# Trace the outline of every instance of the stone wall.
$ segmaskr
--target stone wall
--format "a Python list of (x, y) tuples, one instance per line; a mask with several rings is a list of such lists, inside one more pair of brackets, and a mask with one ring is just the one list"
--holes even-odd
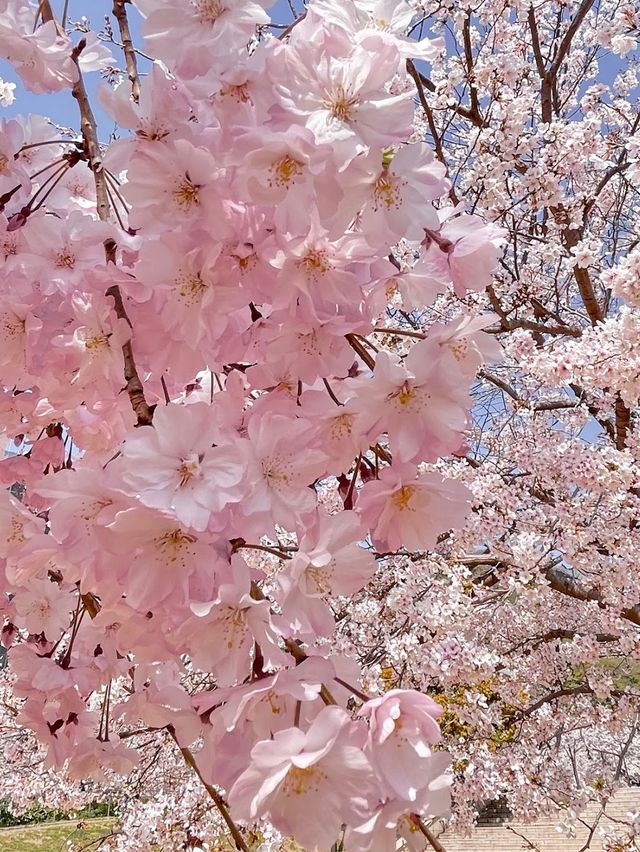
[[(438, 837), (447, 852), (519, 852), (523, 850), (543, 852), (579, 852), (588, 840), (589, 832), (586, 827), (578, 825), (575, 839), (569, 838), (556, 830), (558, 819), (547, 818), (528, 825), (514, 820), (507, 820), (505, 824), (500, 826), (485, 826), (476, 828), (470, 837), (465, 838), (446, 831)], [(618, 792), (606, 807), (606, 813), (615, 819), (623, 818), (629, 811), (640, 810), (640, 788), (631, 788)], [(602, 852), (603, 847), (596, 829), (588, 852)], [(589, 807), (582, 817), (590, 825), (600, 809), (595, 805)], [(522, 837), (506, 829), (507, 824), (516, 830)], [(610, 821), (603, 817), (601, 823), (611, 825)], [(640, 843), (632, 849), (640, 851)], [(533, 844), (533, 848), (527, 844), (524, 838)]]

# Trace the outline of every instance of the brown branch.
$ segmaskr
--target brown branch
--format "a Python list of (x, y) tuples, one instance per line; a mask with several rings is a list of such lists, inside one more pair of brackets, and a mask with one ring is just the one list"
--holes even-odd
[[(573, 273), (582, 300), (592, 325), (594, 326), (603, 319), (604, 315), (603, 311), (597, 300), (588, 270), (575, 264), (573, 268)], [(561, 233), (564, 246), (569, 252), (576, 247), (582, 238), (582, 229), (571, 228), (567, 213), (561, 204), (549, 208), (556, 222), (562, 229)]]
[(541, 115), (544, 123), (550, 123), (552, 119), (554, 100), (557, 109), (558, 105), (557, 90), (557, 76), (561, 66), (569, 51), (573, 38), (593, 4), (594, 0), (583, 0), (574, 18), (563, 37), (552, 65), (547, 70), (541, 53), (539, 36), (533, 6), (529, 8), (528, 21), (532, 36), (532, 45), (537, 68), (541, 81)]
[(578, 695), (588, 695), (593, 694), (593, 689), (587, 685), (584, 685), (575, 687), (558, 689), (546, 695), (528, 707), (520, 710), (520, 714), (523, 718), (531, 715), (546, 704), (550, 703), (560, 698)]
[(358, 339), (355, 334), (349, 333), (345, 335), (347, 341), (356, 353), (371, 370), (375, 370), (375, 361)]
[(479, 101), (477, 91), (474, 80), (473, 69), (473, 56), (470, 31), (471, 11), (468, 11), (463, 26), (463, 41), (466, 64), (467, 64), (467, 78), (469, 82), (469, 87), (471, 107), (471, 111), (480, 117)]
[(506, 830), (510, 831), (524, 841), (527, 847), (522, 847), (529, 849), (534, 851), (532, 852), (540, 852), (540, 847), (527, 838), (527, 837), (519, 832), (509, 825), (504, 825)]
[(85, 151), (91, 171), (93, 172), (96, 192), (97, 212), (101, 221), (109, 221), (110, 209), (106, 187), (105, 177), (97, 133), (97, 124), (90, 103), (79, 64), (79, 57), (87, 42), (83, 38), (73, 50), (71, 57), (76, 67), (78, 78), (72, 89), (72, 95), (77, 100), (80, 112), (81, 122), (81, 130)]
[[(137, 426), (152, 425), (153, 413), (145, 398), (143, 385), (138, 374), (130, 339), (123, 345), (122, 350), (124, 362), (124, 375), (126, 382), (126, 389), (134, 412), (137, 416)], [(125, 319), (131, 327), (131, 323), (125, 309), (120, 289), (116, 284), (106, 290), (106, 295), (111, 296), (114, 300), (115, 311), (118, 318)]]
[[(260, 544), (255, 544), (247, 543), (242, 540), (235, 540), (233, 549), (233, 553), (241, 549), (249, 549), (261, 551), (271, 554), (281, 559), (290, 559), (292, 558), (290, 554), (283, 551), (283, 550)], [(297, 548), (292, 548), (292, 550), (297, 550)]]
[(574, 18), (566, 32), (562, 40), (556, 56), (548, 73), (554, 83), (558, 72), (570, 48), (571, 43), (576, 33), (593, 4), (594, 0), (583, 0)]
[(589, 201), (585, 205), (583, 217), (586, 219), (591, 211), (599, 195), (614, 176), (623, 172), (628, 168), (630, 164), (622, 160), (617, 164), (608, 169), (604, 174), (594, 190), (593, 195)]
[(374, 327), (373, 332), (401, 336), (406, 336), (423, 340), (426, 339), (427, 335), (423, 333), (411, 330), (407, 330), (385, 327)]
[[(550, 588), (567, 596), (585, 602), (594, 602), (604, 609), (611, 606), (604, 598), (599, 590), (591, 588), (586, 588), (566, 573), (559, 573), (553, 570), (556, 566), (552, 565), (545, 575)], [(635, 624), (640, 626), (640, 606), (625, 608), (619, 612), (620, 617)]]
[(490, 382), (504, 392), (519, 404), (527, 404), (519, 395), (508, 383), (496, 376), (482, 369), (478, 373), (478, 377)]
[(616, 398), (615, 407), (615, 445), (618, 450), (622, 450), (626, 448), (627, 435), (631, 416), (629, 408), (625, 405), (619, 393)]
[[(543, 334), (559, 336), (564, 335), (569, 337), (580, 338), (583, 330), (566, 325), (560, 320), (558, 325), (547, 325), (529, 320), (515, 318), (510, 320), (508, 314), (502, 306), (493, 286), (489, 285), (486, 290), (491, 306), (500, 319), (500, 327), (496, 329), (485, 329), (485, 333), (498, 333), (510, 331), (520, 328)], [(558, 321), (558, 317), (545, 309), (548, 314)]]
[(531, 32), (532, 40), (532, 47), (537, 69), (541, 79), (544, 79), (546, 72), (545, 62), (541, 50), (539, 34), (533, 6), (530, 6), (528, 14), (528, 21)]
[(553, 336), (564, 336), (578, 338), (582, 336), (582, 330), (568, 326), (556, 325), (545, 325), (528, 320), (521, 319), (509, 320), (503, 320), (501, 317), (501, 325), (499, 329), (484, 329), (485, 333), (495, 334), (518, 329), (525, 329), (540, 334), (547, 334)]
[(585, 390), (574, 382), (568, 384), (569, 386), (576, 395), (586, 406), (590, 414), (603, 428), (611, 440), (615, 440), (615, 431), (614, 426), (610, 420), (601, 415), (599, 407), (594, 403), (588, 400)]
[[(412, 60), (407, 60), (406, 65), (407, 71), (415, 83), (419, 101), (425, 114), (433, 140), (436, 156), (439, 161), (443, 164), (446, 170), (447, 176), (449, 176), (449, 171), (442, 145), (442, 142), (437, 130), (431, 109), (427, 101), (421, 77), (416, 68)], [(449, 196), (454, 204), (458, 204), (459, 200), (452, 185), (449, 191)]]
[[(446, 106), (449, 109), (470, 121), (474, 125), (482, 129), (489, 127), (489, 123), (478, 113), (475, 113), (470, 109), (460, 104), (455, 104)], [(437, 91), (436, 85), (425, 75), (416, 69), (424, 88), (433, 93)]]
[(35, 21), (37, 22), (39, 16), (41, 16), (43, 23), (55, 20), (54, 16), (49, 0), (40, 0), (38, 8), (36, 11)]
[(620, 637), (614, 634), (606, 633), (589, 634), (589, 633), (572, 630), (557, 628), (546, 632), (535, 641), (534, 646), (559, 639), (570, 640), (578, 636), (587, 636), (593, 639), (599, 643), (606, 643), (618, 641)]
[(306, 17), (307, 12), (305, 11), (288, 26), (278, 37), (279, 40), (284, 40), (292, 31), (297, 25), (303, 21)]
[(593, 824), (589, 829), (589, 833), (585, 842), (578, 852), (586, 852), (590, 848), (592, 839), (599, 824), (601, 818), (604, 813), (604, 807), (602, 807), (599, 812)]
[(140, 91), (140, 82), (137, 65), (136, 55), (131, 36), (126, 9), (126, 4), (131, 2), (131, 0), (114, 0), (113, 5), (113, 13), (117, 20), (122, 42), (125, 59), (128, 78), (131, 84), (132, 94), (132, 98), (135, 103), (139, 103)]
[(575, 408), (584, 401), (580, 398), (573, 400), (568, 400), (530, 401), (522, 398), (512, 386), (497, 376), (484, 370), (478, 371), (478, 377), (489, 382), (501, 390), (514, 400), (519, 405), (528, 409), (539, 412), (559, 410)]
[(603, 312), (596, 298), (592, 283), (587, 269), (582, 268), (575, 264), (573, 269), (573, 273), (583, 302), (588, 315), (591, 322), (594, 326), (603, 319)]
[[(561, 560), (557, 560), (549, 563), (542, 572), (552, 590), (576, 600), (596, 603), (600, 608), (605, 609), (612, 606), (604, 598), (599, 590), (585, 587), (579, 580), (575, 579), (567, 572), (559, 572), (555, 570)], [(458, 557), (457, 562), (471, 568), (487, 565), (493, 570), (510, 564), (502, 558), (488, 553), (486, 554), (471, 554)], [(640, 626), (640, 605), (624, 609), (618, 612), (619, 617)], [(554, 638), (573, 638), (573, 635), (582, 635), (574, 631), (557, 629), (544, 634), (540, 641), (552, 640)], [(614, 641), (617, 637), (612, 634), (604, 633), (599, 633), (594, 635), (598, 642)], [(533, 487), (529, 492), (538, 499), (543, 499), (543, 495), (538, 495)], [(467, 457), (467, 461), (475, 467), (479, 466), (475, 461)]]
[[(542, 572), (552, 590), (576, 600), (596, 603), (600, 608), (605, 609), (614, 606), (605, 600), (601, 592), (597, 589), (585, 587), (580, 581), (574, 578), (568, 572), (559, 572), (555, 570), (561, 560), (557, 560), (549, 563)], [(503, 558), (488, 554), (474, 554), (458, 557), (457, 562), (471, 568), (485, 565), (495, 569), (509, 564)], [(640, 627), (640, 604), (634, 607), (625, 608), (618, 612), (619, 617)], [(555, 638), (572, 638), (576, 631), (555, 630), (549, 632), (542, 637), (543, 640)], [(598, 642), (614, 641), (616, 638), (613, 634), (599, 633), (594, 636)], [(537, 494), (536, 489), (530, 488), (530, 492), (535, 498), (543, 500), (543, 495)], [(467, 458), (468, 463), (473, 459)], [(474, 466), (479, 466), (474, 462)]]
[[(594, 0), (583, 0), (580, 7), (563, 38), (552, 66), (545, 74), (542, 81), (541, 95), (542, 101), (542, 119), (547, 123), (551, 121), (551, 94), (556, 82), (557, 74), (569, 50), (572, 39), (593, 4)], [(580, 294), (592, 324), (595, 325), (603, 319), (604, 313), (597, 301), (588, 271), (575, 265), (573, 272)], [(582, 231), (569, 227), (566, 214), (560, 205), (550, 208), (557, 223), (561, 225), (566, 224), (562, 234), (564, 244), (569, 251), (576, 246), (582, 236)], [(595, 195), (585, 206), (584, 217), (588, 215), (598, 195), (610, 179), (624, 168), (623, 163), (618, 163), (605, 174), (596, 188)], [(533, 17), (530, 10), (530, 24)]]
[[(85, 152), (94, 176), (98, 215), (101, 221), (109, 221), (110, 207), (107, 186), (97, 134), (97, 126), (84, 83), (78, 59), (87, 42), (83, 38), (74, 49), (72, 55), (78, 74), (78, 79), (72, 90), (72, 95), (78, 102), (81, 119), (81, 129)], [(150, 425), (152, 421), (152, 412), (146, 401), (143, 386), (137, 371), (131, 340), (128, 340), (122, 347), (126, 387), (134, 413), (137, 415), (137, 425)], [(114, 297), (115, 311), (118, 318), (125, 319), (131, 327), (118, 285), (114, 285), (107, 290), (107, 295)], [(105, 242), (106, 261), (115, 262), (115, 243), (111, 239)]]
[(250, 852), (249, 848), (246, 843), (240, 831), (230, 815), (226, 804), (222, 796), (209, 784), (205, 780), (190, 749), (181, 746), (176, 736), (174, 727), (170, 725), (166, 727), (178, 747), (187, 765), (194, 771), (224, 820), (235, 842), (236, 848), (242, 852)]

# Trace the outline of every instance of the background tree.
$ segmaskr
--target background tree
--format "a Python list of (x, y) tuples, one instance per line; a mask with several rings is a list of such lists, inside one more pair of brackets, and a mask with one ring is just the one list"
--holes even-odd
[[(408, 562), (376, 610), (363, 600), (363, 624), (379, 622), (381, 612), (390, 624), (384, 652), (375, 649), (386, 682), (432, 689), (447, 709), (443, 730), (457, 770), (454, 792), (459, 820), (467, 825), (480, 802), (505, 795), (513, 812), (528, 818), (555, 806), (578, 808), (590, 797), (604, 804), (617, 785), (638, 783), (637, 723), (639, 594), (637, 581), (638, 231), (638, 10), (628, 3), (479, 3), (460, 10), (423, 3), (424, 20), (445, 36), (448, 57), (428, 74), (414, 68), (424, 132), (453, 180), (452, 200), (464, 199), (465, 208), (503, 226), (509, 237), (504, 256), (485, 295), (462, 299), (471, 310), (493, 309), (497, 319), (492, 329), (506, 350), (503, 362), (479, 372), (473, 423), (467, 448), (453, 467), (475, 493), (475, 509), (463, 533), (443, 540), (437, 557), (425, 559), (426, 577)], [(456, 299), (441, 298), (430, 310), (403, 314), (399, 305), (392, 318), (413, 334), (422, 331), (457, 307)]]

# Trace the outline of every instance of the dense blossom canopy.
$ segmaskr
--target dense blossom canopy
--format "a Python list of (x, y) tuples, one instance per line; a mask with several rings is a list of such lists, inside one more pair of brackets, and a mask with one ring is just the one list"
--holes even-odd
[[(117, 0), (101, 32), (45, 0), (0, 0), (0, 50), (29, 92), (68, 92), (76, 101), (78, 135), (39, 116), (3, 119), (0, 126), (0, 424), (10, 451), (1, 463), (0, 538), (3, 644), (8, 649), (3, 721), (8, 755), (20, 765), (44, 758), (36, 786), (25, 789), (20, 772), (4, 788), (18, 808), (34, 796), (63, 805), (154, 785), (155, 794), (124, 809), (122, 828), (103, 848), (186, 848), (229, 831), (238, 849), (291, 837), (304, 849), (395, 850), (398, 836), (412, 847), (437, 844), (433, 820), (449, 815), (468, 826), (481, 802), (504, 795), (525, 817), (553, 807), (576, 808), (633, 780), (640, 588), (631, 571), (637, 556), (637, 360), (639, 139), (635, 65), (619, 69), (614, 57), (632, 53), (638, 36), (637, 12), (621, 0), (527, 4), (483, 2), (465, 9), (401, 0), (314, 0), (285, 24), (280, 6), (234, 0)], [(0, 103), (11, 103), (16, 85), (0, 83)], [(100, 114), (120, 128), (108, 145)], [(89, 75), (104, 77), (92, 104)], [(631, 819), (622, 841), (640, 831)]]

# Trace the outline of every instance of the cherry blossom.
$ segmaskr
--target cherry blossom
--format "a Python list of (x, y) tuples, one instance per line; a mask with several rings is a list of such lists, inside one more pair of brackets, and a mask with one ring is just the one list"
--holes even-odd
[[(197, 848), (225, 832), (245, 852), (254, 829), (275, 845), (293, 840), (308, 849), (394, 850), (399, 838), (424, 847), (434, 820), (449, 814), (451, 787), (461, 823), (476, 795), (506, 786), (504, 763), (491, 783), (487, 741), (511, 729), (509, 713), (536, 715), (543, 679), (518, 692), (500, 637), (526, 634), (526, 612), (550, 593), (545, 557), (592, 551), (587, 525), (572, 535), (553, 526), (543, 498), (555, 488), (523, 443), (510, 466), (495, 463), (497, 435), (520, 428), (563, 368), (572, 383), (553, 400), (600, 412), (596, 378), (575, 333), (558, 360), (539, 327), (572, 328), (580, 289), (540, 299), (540, 286), (504, 288), (503, 275), (521, 241), (549, 243), (552, 262), (580, 280), (599, 264), (598, 244), (590, 233), (570, 235), (578, 212), (560, 207), (569, 179), (552, 180), (554, 157), (567, 158), (564, 126), (547, 120), (538, 139), (532, 104), (514, 109), (491, 89), (491, 74), (507, 74), (510, 65), (461, 67), (504, 37), (514, 61), (523, 55), (504, 34), (512, 24), (499, 15), (495, 37), (481, 40), (461, 12), (387, 0), (315, 1), (286, 23), (263, 2), (116, 0), (101, 33), (92, 33), (69, 3), (64, 22), (49, 1), (1, 0), (0, 51), (33, 92), (61, 91), (78, 115), (73, 129), (39, 116), (3, 121), (0, 130), (0, 268), (6, 284), (0, 302), (0, 421), (7, 451), (0, 477), (8, 492), (0, 505), (2, 643), (8, 660), (1, 712), (18, 736), (78, 802), (77, 780), (122, 801), (122, 830), (105, 841), (112, 848)], [(482, 547), (501, 571), (500, 601), (519, 610), (513, 626), (495, 605), (496, 637), (474, 597), (476, 578), (467, 562)], [(521, 194), (558, 211), (511, 222), (506, 209), (515, 193), (494, 189), (502, 164), (523, 162), (514, 179)], [(635, 313), (626, 308), (583, 335), (603, 365), (618, 334), (633, 338)], [(631, 405), (637, 381), (632, 351), (624, 368), (600, 367), (607, 405)], [(589, 670), (581, 700), (608, 702), (617, 688), (613, 676)], [(619, 615), (636, 606), (633, 583), (623, 581), (597, 592)], [(490, 380), (518, 406), (518, 425), (506, 425), (485, 390)], [(482, 144), (441, 129), (450, 118), (472, 122)], [(630, 293), (629, 276), (616, 257), (609, 272), (616, 295)], [(618, 489), (632, 487), (631, 462), (617, 446)], [(532, 476), (531, 495), (514, 509), (507, 491)], [(586, 638), (566, 665), (586, 666), (593, 652)], [(575, 488), (590, 488), (589, 463), (578, 456)], [(605, 157), (580, 122), (584, 156)], [(574, 459), (559, 428), (553, 457)], [(464, 49), (451, 52), (443, 28), (461, 36)], [(454, 738), (455, 724), (469, 727), (476, 739)], [(531, 276), (539, 255), (514, 264)], [(598, 613), (600, 634), (619, 629)], [(530, 78), (519, 66), (509, 87)], [(513, 135), (499, 122), (522, 122)], [(618, 504), (602, 497), (609, 518)], [(621, 22), (604, 39), (623, 35)], [(11, 800), (28, 800), (12, 785)]]
[(153, 428), (143, 427), (125, 439), (120, 467), (124, 484), (135, 489), (142, 503), (156, 508), (173, 509), (180, 522), (199, 530), (205, 530), (212, 510), (220, 511), (224, 505), (240, 495), (237, 488), (242, 472), (240, 452), (229, 445), (224, 447), (214, 446), (214, 433), (205, 404), (195, 404), (188, 406), (166, 406), (157, 412)]
[[(268, 813), (275, 827), (294, 837), (306, 847), (317, 845), (327, 848), (343, 822), (352, 823), (367, 807), (367, 778), (368, 762), (360, 747), (358, 733), (348, 714), (339, 707), (325, 707), (316, 717), (306, 734), (296, 728), (279, 731), (273, 739), (257, 743), (251, 753), (252, 765), (239, 778), (230, 791), (230, 805), (242, 817), (249, 820)], [(296, 808), (291, 808), (287, 801), (295, 796)], [(349, 791), (347, 796), (341, 795), (339, 789)], [(340, 779), (338, 788), (336, 778)]]
[(374, 545), (381, 551), (394, 550), (404, 545), (408, 550), (426, 550), (434, 545), (438, 531), (445, 529), (447, 524), (454, 527), (461, 524), (468, 511), (469, 494), (465, 486), (453, 481), (446, 482), (436, 473), (430, 472), (417, 475), (416, 467), (408, 463), (403, 465), (393, 465), (383, 470), (377, 479), (366, 483), (358, 495), (357, 509), (364, 523), (369, 527)]

